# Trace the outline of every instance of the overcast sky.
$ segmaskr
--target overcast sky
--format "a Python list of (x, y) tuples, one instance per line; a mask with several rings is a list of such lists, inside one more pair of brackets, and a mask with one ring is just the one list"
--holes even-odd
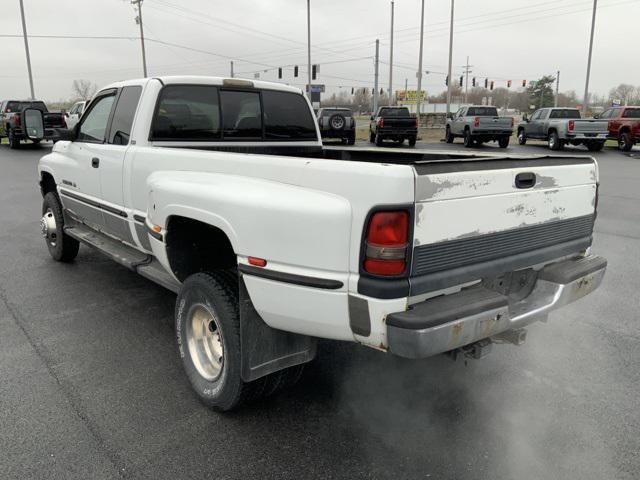
[[(143, 9), (149, 75), (178, 74), (229, 75), (229, 60), (234, 59), (236, 72), (251, 79), (256, 71), (263, 80), (277, 80), (277, 66), (284, 66), (284, 82), (304, 86), (306, 65), (306, 0), (144, 0)], [(454, 79), (460, 76), (468, 54), (474, 76), (492, 80), (503, 87), (510, 78), (515, 89), (523, 79), (531, 80), (561, 70), (560, 90), (576, 90), (582, 97), (586, 67), (592, 0), (456, 0), (456, 18), (454, 30)], [(375, 39), (380, 38), (380, 87), (388, 88), (389, 75), (390, 0), (312, 0), (312, 62), (322, 66), (316, 83), (324, 83), (330, 92), (353, 87), (373, 86)], [(30, 42), (36, 96), (48, 100), (67, 99), (70, 95), (73, 79), (88, 79), (102, 86), (114, 81), (142, 76), (140, 41), (133, 39), (47, 39), (33, 37)], [(24, 0), (29, 35), (55, 35), (139, 37), (134, 10), (129, 0)], [(603, 94), (618, 83), (640, 84), (640, 63), (632, 53), (640, 41), (640, 0), (599, 0), (590, 90)], [(442, 92), (448, 59), (449, 0), (425, 0), (424, 70), (430, 70), (422, 85), (431, 94)], [(420, 0), (395, 0), (394, 89), (403, 89), (405, 77), (415, 89), (419, 44)], [(2, 59), (0, 63), (0, 98), (28, 97), (29, 90), (23, 39), (2, 37)], [(19, 0), (1, 0), (0, 35), (21, 35)], [(300, 64), (300, 78), (293, 78), (293, 65)]]

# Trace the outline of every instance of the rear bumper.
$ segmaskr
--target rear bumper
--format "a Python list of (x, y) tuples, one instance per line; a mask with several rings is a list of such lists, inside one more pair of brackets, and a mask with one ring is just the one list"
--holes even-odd
[(417, 136), (417, 130), (414, 128), (390, 128), (386, 129), (384, 128), (380, 129), (381, 128), (377, 129), (377, 134), (386, 137)]
[(321, 129), (320, 133), (322, 138), (347, 138), (351, 136), (355, 135), (355, 130), (350, 128), (346, 128), (341, 130), (329, 129)]
[(539, 271), (531, 292), (525, 298), (513, 298), (488, 289), (481, 285), (471, 287), (451, 295), (440, 296), (415, 305), (410, 310), (387, 315), (387, 330), (389, 350), (396, 355), (409, 358), (424, 358), (458, 348), (509, 330), (520, 328), (538, 320), (544, 320), (550, 311), (577, 300), (590, 293), (600, 285), (605, 273), (607, 262), (603, 257), (589, 256), (567, 260), (550, 265)]
[(591, 135), (583, 133), (567, 133), (565, 137), (569, 140), (577, 140), (594, 141), (592, 140), (604, 141), (607, 139), (608, 133), (599, 133)]
[(481, 129), (471, 130), (471, 136), (511, 136), (514, 131), (511, 129), (487, 129), (485, 130)]

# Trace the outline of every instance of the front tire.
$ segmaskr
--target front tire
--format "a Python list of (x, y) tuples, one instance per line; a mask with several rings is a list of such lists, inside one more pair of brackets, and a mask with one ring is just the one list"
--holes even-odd
[(265, 388), (265, 377), (252, 382), (244, 382), (241, 377), (240, 323), (237, 273), (228, 271), (191, 274), (182, 285), (176, 303), (176, 340), (185, 371), (194, 390), (201, 401), (210, 408), (220, 411), (229, 411), (262, 394)]
[(79, 249), (79, 242), (64, 232), (64, 219), (62, 211), (62, 206), (56, 192), (49, 192), (44, 196), (42, 210), (42, 218), (41, 223), (42, 233), (45, 238), (49, 252), (54, 260), (62, 262), (70, 262), (77, 256)]
[(631, 138), (631, 136), (628, 132), (624, 132), (619, 136), (618, 141), (618, 147), (620, 151), (627, 152), (631, 150), (633, 146), (633, 142)]
[(454, 142), (454, 137), (452, 134), (449, 126), (446, 127), (445, 141), (450, 144)]
[(525, 145), (527, 141), (527, 138), (524, 129), (520, 129), (518, 132), (518, 141), (519, 145)]

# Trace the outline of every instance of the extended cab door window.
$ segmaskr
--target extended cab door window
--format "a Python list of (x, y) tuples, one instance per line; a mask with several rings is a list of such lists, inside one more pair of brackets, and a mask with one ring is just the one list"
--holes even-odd
[(222, 109), (223, 127), (223, 138), (226, 140), (262, 140), (262, 112), (259, 92), (250, 91), (220, 90), (220, 101)]
[(77, 141), (81, 142), (96, 143), (104, 143), (109, 119), (115, 98), (115, 90), (114, 92), (101, 97), (92, 102), (92, 109), (84, 116), (78, 132)]
[[(317, 140), (317, 135), (314, 120), (306, 100), (302, 95), (293, 93), (276, 91), (264, 90), (262, 94), (265, 130), (265, 140), (277, 141), (278, 140), (294, 141)], [(336, 112), (346, 116), (350, 116), (350, 112), (337, 110)]]
[(118, 145), (128, 145), (129, 139), (137, 106), (143, 89), (139, 86), (125, 86), (122, 90), (118, 98), (109, 134), (108, 143)]

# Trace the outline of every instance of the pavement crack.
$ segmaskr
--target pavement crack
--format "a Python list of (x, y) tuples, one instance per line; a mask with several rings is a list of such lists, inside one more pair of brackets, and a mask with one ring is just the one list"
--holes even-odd
[(10, 302), (4, 290), (0, 287), (0, 298), (6, 307), (14, 322), (23, 334), (31, 347), (45, 367), (48, 373), (57, 385), (70, 406), (73, 412), (87, 429), (99, 448), (101, 449), (109, 461), (117, 471), (119, 478), (141, 478), (140, 472), (134, 474), (126, 468), (125, 462), (119, 454), (109, 446), (106, 440), (101, 434), (98, 426), (92, 422), (84, 408), (82, 407), (81, 402), (73, 393), (69, 385), (60, 378), (53, 367), (51, 360), (45, 354), (42, 349), (32, 337), (24, 326), (24, 318), (17, 307)]

